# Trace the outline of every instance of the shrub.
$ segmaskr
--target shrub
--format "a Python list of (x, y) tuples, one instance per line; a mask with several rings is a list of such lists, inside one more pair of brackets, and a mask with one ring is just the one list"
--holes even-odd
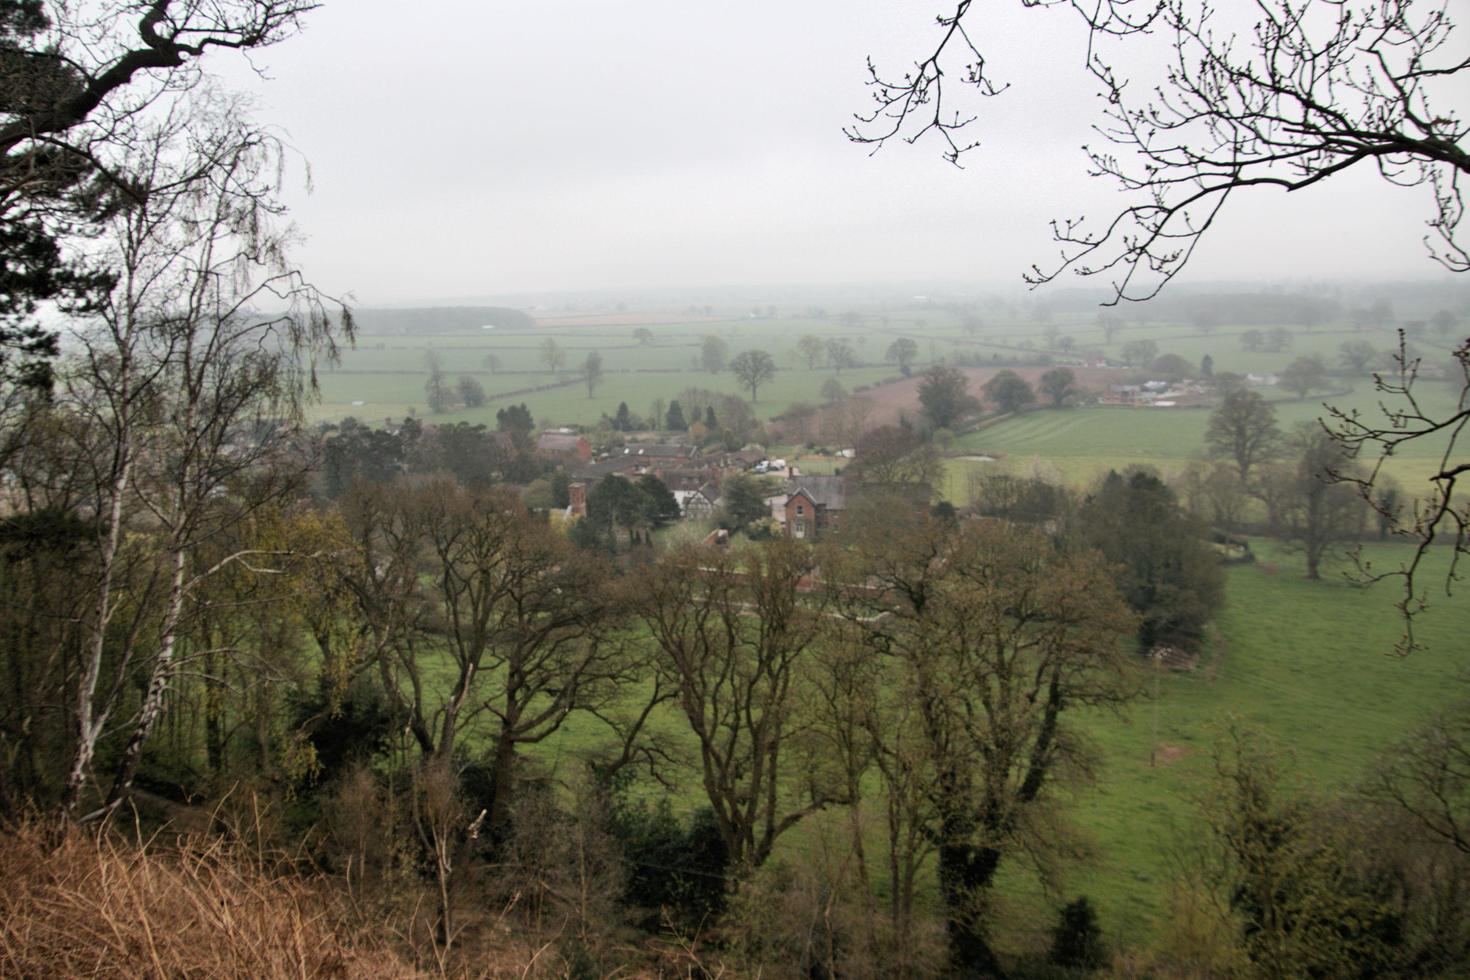
[(1058, 922), (1054, 930), (1050, 958), (1053, 963), (1060, 966), (1095, 970), (1106, 962), (1107, 956), (1096, 914), (1086, 897), (1080, 897), (1060, 910)]
[(653, 807), (641, 802), (633, 807), (618, 799), (611, 829), (622, 845), (629, 873), (623, 899), (626, 905), (641, 912), (640, 926), (654, 930), (667, 922), (682, 930), (695, 931), (723, 910), (726, 899), (727, 855), (712, 812), (706, 807), (695, 812), (686, 827), (673, 814), (666, 798)]
[(219, 839), (191, 839), (174, 848), (145, 848), (73, 833), (53, 848), (36, 828), (24, 828), (0, 840), (0, 976), (130, 978), (145, 976), (286, 978), (408, 978), (419, 973), (348, 926), (345, 915), (324, 891), (251, 853), (235, 851)]

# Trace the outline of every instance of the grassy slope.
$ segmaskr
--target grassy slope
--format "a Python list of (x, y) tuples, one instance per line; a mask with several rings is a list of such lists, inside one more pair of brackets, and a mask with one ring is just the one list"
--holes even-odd
[[(1078, 791), (1073, 810), (1099, 847), (1096, 864), (1072, 872), (1063, 897), (1085, 891), (1100, 906), (1107, 931), (1132, 942), (1147, 938), (1162, 913), (1171, 852), (1189, 831), (1194, 796), (1207, 773), (1210, 732), (1233, 714), (1260, 725), (1292, 747), (1302, 771), (1322, 788), (1349, 786), (1375, 756), (1454, 693), (1449, 681), (1464, 669), (1460, 650), (1470, 632), (1470, 602), (1442, 600), (1422, 626), (1431, 649), (1403, 661), (1388, 655), (1397, 634), (1391, 583), (1364, 591), (1335, 578), (1313, 584), (1300, 579), (1300, 559), (1260, 542), (1265, 564), (1234, 568), (1211, 659), (1198, 674), (1162, 677), (1157, 713), (1160, 740), (1187, 751), (1183, 758), (1159, 769), (1148, 767), (1155, 708), (1142, 702), (1125, 715), (1089, 717), (1085, 725), (1103, 752), (1103, 776), (1096, 786)], [(1200, 456), (1206, 411), (1092, 409), (1070, 412), (1037, 412), (964, 438), (955, 449), (1006, 454), (995, 463), (953, 461), (946, 496), (964, 501), (970, 471), (1043, 469), (1079, 485), (1110, 468), (1141, 461), (1168, 472)], [(652, 350), (629, 348), (632, 327), (600, 334), (556, 331), (572, 362), (584, 355), (572, 349), (601, 344), (610, 379), (593, 400), (576, 387), (525, 397), (539, 420), (590, 421), (625, 399), (636, 412), (690, 384), (735, 391), (733, 378), (686, 371), (676, 374), (622, 374), (637, 367), (683, 367), (696, 351), (687, 342), (712, 329), (696, 323), (685, 328), (658, 328), (669, 344)], [(922, 327), (896, 313), (889, 324), (845, 328), (831, 321), (759, 323), (729, 342), (733, 351), (762, 345), (775, 353), (782, 373), (762, 398), (763, 415), (790, 400), (811, 399), (829, 372), (797, 370), (790, 349), (801, 332), (853, 336), (861, 358), (879, 358), (894, 332), (904, 331), (943, 354), (961, 337), (956, 319), (924, 311)], [(349, 353), (347, 367), (404, 370), (404, 374), (328, 376), (323, 418), (352, 413), (372, 420), (422, 402), (424, 340), (383, 339), (384, 349)], [(1203, 339), (1178, 326), (1131, 327), (1109, 348), (1114, 354), (1125, 340), (1152, 337), (1162, 350), (1192, 358), (1213, 352), (1218, 370), (1272, 370), (1303, 352), (1331, 356), (1349, 333), (1325, 330), (1302, 336), (1288, 355), (1240, 353), (1236, 327)], [(442, 352), (447, 373), (479, 368), (484, 353), (497, 349), (506, 369), (535, 370), (534, 340), (522, 333)], [(545, 763), (561, 769), (601, 738), (596, 725), (577, 719), (533, 752)], [(1049, 926), (1052, 914), (1038, 907), (1043, 899), (1019, 878), (1008, 882), (1012, 926), (1021, 931)], [(973, 342), (1011, 345), (1040, 332), (1034, 323), (989, 319)], [(1420, 446), (1392, 462), (1391, 472), (1406, 481), (1426, 474), (1431, 460)], [(1322, 414), (1316, 399), (1279, 404), (1283, 426)], [(686, 813), (700, 803), (697, 775), (691, 770), (680, 788), (675, 809)], [(1365, 381), (1335, 403), (1371, 411), (1377, 399)], [(480, 376), (491, 392), (535, 382), (529, 375)], [(1102, 342), (1088, 321), (1060, 325), (1084, 346)], [(892, 372), (891, 368), (845, 373), (848, 388)], [(1425, 387), (1432, 404), (1444, 408), (1453, 394), (1445, 387)], [(345, 403), (368, 390), (374, 403), (357, 409)], [(806, 832), (788, 837), (787, 852), (800, 852)], [(483, 411), (449, 418), (493, 419), (494, 404)], [(1392, 340), (1382, 332), (1364, 337), (1385, 348)]]
[[(1101, 845), (1102, 859), (1095, 869), (1077, 876), (1076, 887), (1093, 895), (1102, 905), (1106, 922), (1125, 937), (1138, 938), (1150, 932), (1152, 920), (1164, 911), (1162, 885), (1169, 879), (1169, 851), (1186, 840), (1194, 799), (1208, 774), (1211, 732), (1234, 715), (1271, 733), (1289, 748), (1301, 773), (1318, 788), (1346, 788), (1362, 777), (1373, 758), (1456, 694), (1454, 679), (1464, 673), (1463, 638), (1470, 633), (1470, 602), (1442, 599), (1421, 621), (1428, 650), (1401, 659), (1392, 653), (1400, 625), (1393, 612), (1394, 583), (1361, 589), (1337, 575), (1316, 583), (1301, 578), (1301, 559), (1258, 541), (1265, 562), (1230, 570), (1226, 609), (1218, 621), (1219, 637), (1204, 668), (1192, 674), (1164, 676), (1157, 710), (1160, 741), (1186, 750), (1183, 759), (1161, 768), (1148, 766), (1154, 719), (1154, 703), (1140, 703), (1124, 718), (1097, 718), (1090, 728), (1107, 756), (1099, 785), (1080, 794), (1077, 813)], [(1376, 548), (1381, 561), (1404, 549)]]
[[(1096, 847), (1096, 861), (1068, 867), (1062, 899), (1085, 893), (1100, 907), (1107, 932), (1133, 944), (1148, 940), (1164, 911), (1171, 853), (1187, 840), (1195, 799), (1208, 774), (1210, 741), (1218, 727), (1236, 715), (1278, 737), (1312, 785), (1324, 790), (1351, 786), (1381, 752), (1455, 694), (1453, 680), (1464, 672), (1463, 637), (1470, 634), (1470, 602), (1440, 601), (1422, 621), (1421, 630), (1429, 649), (1402, 660), (1391, 653), (1398, 632), (1392, 583), (1363, 589), (1347, 583), (1340, 564), (1321, 583), (1303, 580), (1300, 558), (1258, 540), (1262, 563), (1230, 570), (1226, 608), (1218, 623), (1218, 637), (1198, 672), (1162, 675), (1158, 703), (1146, 696), (1122, 714), (1098, 713), (1075, 719), (1101, 752), (1100, 779), (1072, 794), (1068, 809)], [(1015, 862), (1005, 884), (1008, 933), (1019, 939), (1052, 921), (1049, 901)], [(578, 719), (534, 752), (543, 764), (564, 770), (602, 738), (596, 724)], [(697, 774), (691, 767), (681, 779), (674, 810), (688, 814), (701, 803)], [(1154, 768), (1149, 767), (1156, 703), (1159, 742), (1184, 750), (1183, 758)], [(784, 855), (799, 855), (815, 829), (807, 825), (784, 838)], [(1406, 553), (1398, 546), (1374, 546), (1375, 561), (1384, 562)], [(876, 833), (871, 845), (874, 862), (881, 862), (882, 846)], [(666, 715), (660, 728), (678, 734), (677, 719)]]

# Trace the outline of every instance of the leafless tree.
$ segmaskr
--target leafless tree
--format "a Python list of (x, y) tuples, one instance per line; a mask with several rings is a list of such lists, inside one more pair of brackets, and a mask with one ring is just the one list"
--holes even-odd
[[(1062, 254), (1055, 266), (1033, 266), (1027, 281), (1043, 284), (1065, 272), (1108, 277), (1116, 301), (1152, 298), (1187, 263), (1198, 241), (1236, 190), (1263, 187), (1299, 191), (1352, 168), (1371, 167), (1392, 183), (1427, 187), (1432, 203), (1426, 242), (1431, 258), (1454, 271), (1470, 270), (1470, 255), (1457, 237), (1464, 210), (1459, 179), (1470, 170), (1466, 122), (1442, 103), (1461, 83), (1470, 62), (1452, 42), (1455, 27), (1447, 3), (1362, 0), (1254, 0), (1244, 21), (1233, 8), (1205, 0), (1022, 0), (1025, 8), (1066, 7), (1087, 39), (1085, 68), (1099, 86), (1105, 108), (1096, 127), (1106, 145), (1087, 148), (1091, 174), (1115, 180), (1134, 202), (1096, 226), (1085, 219), (1058, 219), (1051, 225)], [(953, 163), (979, 144), (969, 134), (978, 117), (955, 108), (955, 85), (992, 98), (1008, 88), (992, 71), (980, 41), (985, 6), (962, 0), (937, 20), (938, 42), (899, 77), (868, 64), (874, 106), (847, 131), (851, 140), (879, 147), (896, 137), (912, 142), (934, 132)], [(1160, 59), (1161, 78), (1140, 76), (1139, 48)]]
[(123, 3), (83, 0), (9, 3), (0, 15), (0, 87), (5, 93), (0, 116), (0, 247), (5, 253), (5, 272), (0, 275), (0, 373), (27, 386), (45, 378), (45, 361), (56, 354), (54, 336), (39, 326), (19, 323), (34, 311), (36, 300), (55, 299), (89, 310), (111, 277), (70, 248), (77, 232), (95, 228), (111, 207), (137, 204), (140, 195), (158, 190), (135, 181), (119, 149), (147, 147), (151, 113), (198, 86), (204, 77), (203, 60), (210, 51), (261, 49), (293, 35), (315, 3), (307, 0), (147, 0)]
[[(65, 374), (62, 404), (78, 421), (74, 457), (87, 476), (95, 521), (96, 566), (88, 641), (72, 705), (75, 745), (64, 792), (63, 809), (74, 814), (101, 734), (125, 699), (127, 678), (141, 670), (145, 689), (101, 813), (111, 812), (126, 795), (175, 673), (176, 646), (194, 589), (220, 566), (199, 567), (193, 557), (198, 545), (254, 507), (240, 492), (242, 482), (280, 459), (305, 400), (314, 388), (316, 358), (335, 355), (339, 328), (328, 314), (332, 302), (311, 288), (286, 261), (287, 233), (278, 228), (274, 178), (280, 148), (274, 139), (252, 128), (236, 104), (200, 93), (173, 106), (121, 163), (133, 184), (146, 190), (111, 222), (109, 260), (119, 270), (118, 284), (103, 303), (100, 317), (77, 332), (78, 357)], [(159, 607), (124, 628), (114, 621), (127, 536), (142, 531), (158, 544), (139, 559)], [(249, 557), (238, 553), (220, 559), (228, 563)]]
[(1432, 838), (1449, 845), (1464, 854), (1470, 855), (1470, 703), (1463, 696), (1426, 725), (1412, 734), (1386, 755), (1371, 778), (1368, 788), (1371, 795), (1394, 804)]
[(1321, 563), (1332, 547), (1361, 537), (1366, 528), (1367, 506), (1343, 481), (1353, 480), (1353, 467), (1340, 445), (1319, 424), (1301, 423), (1286, 439), (1287, 458), (1261, 475), (1259, 493), (1266, 502), (1276, 532), (1302, 552), (1305, 558), (1307, 579), (1319, 579)]
[[(532, 518), (515, 494), (504, 490), (471, 492), (448, 480), (436, 479), (420, 486), (360, 487), (345, 503), (356, 547), (351, 567), (363, 622), (377, 638), (379, 678), (427, 763), (449, 763), (468, 728), (486, 718), (494, 785), (486, 826), (497, 834), (504, 828), (512, 796), (518, 749), (554, 734), (574, 710), (607, 712), (617, 687), (629, 681), (633, 663), (608, 631), (613, 609), (605, 584), (610, 577), (597, 561), (574, 553), (566, 539)], [(448, 690), (437, 696), (433, 679), (448, 665)]]
[[(1453, 272), (1470, 270), (1470, 256), (1460, 236), (1464, 207), (1461, 179), (1470, 171), (1470, 155), (1463, 146), (1469, 127), (1453, 106), (1446, 106), (1470, 70), (1448, 3), (1419, 0), (1252, 0), (1246, 15), (1209, 0), (1021, 0), (1026, 7), (1066, 7), (1087, 39), (1085, 68), (1098, 83), (1106, 107), (1098, 127), (1107, 145), (1088, 149), (1092, 175), (1114, 179), (1134, 202), (1097, 225), (1075, 218), (1052, 222), (1062, 256), (1052, 267), (1033, 266), (1027, 280), (1037, 285), (1067, 272), (1107, 277), (1116, 302), (1154, 297), (1184, 266), (1234, 192), (1256, 188), (1302, 190), (1351, 169), (1374, 169), (1390, 183), (1425, 188), (1431, 201), (1425, 245), (1431, 258)], [(1417, 547), (1413, 559), (1388, 573), (1365, 566), (1368, 577), (1403, 576), (1404, 652), (1414, 648), (1412, 615), (1424, 608), (1428, 594), (1417, 574), (1430, 546), (1449, 540), (1458, 559), (1470, 545), (1466, 504), (1455, 502), (1455, 481), (1470, 469), (1456, 448), (1470, 414), (1470, 340), (1456, 345), (1455, 361), (1460, 397), (1455, 410), (1436, 415), (1414, 391), (1419, 362), (1402, 352), (1396, 371), (1381, 377), (1384, 414), (1337, 413), (1331, 424), (1338, 439), (1362, 460), (1381, 460), (1412, 439), (1442, 439), (1441, 465), (1419, 503), (1396, 526)], [(983, 8), (961, 0), (939, 21), (937, 44), (900, 78), (868, 65), (875, 106), (848, 131), (853, 140), (874, 145), (938, 133), (952, 162), (977, 145), (966, 133), (978, 117), (955, 110), (952, 82), (988, 97), (1004, 92), (976, 39)], [(1162, 77), (1134, 76), (1125, 66), (1151, 44), (1162, 57)], [(1353, 480), (1370, 500), (1377, 466)], [(1453, 561), (1444, 586), (1451, 590), (1459, 568)]]
[(846, 801), (844, 781), (828, 772), (802, 743), (811, 720), (801, 712), (809, 673), (817, 664), (811, 650), (824, 622), (818, 598), (805, 599), (796, 589), (801, 579), (812, 571), (811, 557), (798, 544), (779, 539), (734, 556), (694, 547), (665, 556), (643, 580), (637, 613), (660, 651), (659, 665), (676, 691), (675, 699), (697, 741), (704, 788), (733, 866), (746, 869), (762, 864), (778, 838), (807, 816), (831, 804)]
[[(1414, 545), (1410, 559), (1384, 571), (1360, 555), (1356, 558), (1361, 572), (1370, 580), (1400, 578), (1404, 587), (1398, 605), (1406, 627), (1397, 648), (1406, 654), (1418, 648), (1414, 627), (1415, 616), (1428, 608), (1430, 591), (1421, 574), (1424, 561), (1436, 544), (1444, 545), (1449, 553), (1448, 569), (1441, 580), (1444, 597), (1449, 598), (1461, 576), (1460, 561), (1470, 550), (1470, 502), (1460, 481), (1470, 476), (1470, 460), (1464, 459), (1461, 440), (1470, 426), (1470, 338), (1460, 343), (1454, 351), (1449, 383), (1460, 390), (1454, 409), (1439, 414), (1424, 403), (1419, 376), (1421, 361), (1408, 353), (1402, 330), (1393, 371), (1374, 375), (1382, 410), (1378, 415), (1330, 408), (1326, 426), (1350, 458), (1366, 465), (1337, 472), (1337, 478), (1355, 488), (1391, 532)], [(1435, 471), (1429, 476), (1427, 493), (1412, 496), (1407, 503), (1378, 489), (1384, 481), (1383, 465), (1399, 448), (1420, 440), (1435, 448)]]
[(1274, 410), (1259, 393), (1236, 385), (1227, 391), (1221, 403), (1210, 416), (1205, 438), (1206, 448), (1212, 456), (1228, 458), (1236, 465), (1240, 482), (1244, 485), (1249, 480), (1251, 469), (1270, 459), (1279, 447), (1281, 435), (1276, 423)]
[(1135, 690), (1119, 640), (1137, 626), (1112, 584), (1112, 575), (1097, 553), (1062, 554), (1039, 532), (998, 522), (968, 522), (955, 529), (945, 521), (915, 516), (868, 528), (854, 541), (853, 560), (833, 582), (864, 582), (861, 588), (834, 586), (843, 617), (884, 664), (877, 757), (888, 791), (891, 838), (909, 855), (920, 845), (910, 824), (921, 820), (918, 832), (935, 845), (954, 968), (963, 975), (989, 975), (999, 968), (988, 940), (990, 891), (1001, 863), (1026, 853), (1043, 869), (1069, 838), (1049, 802), (1056, 782), (1086, 770), (1088, 753), (1065, 719), (1069, 708), (1117, 704)]

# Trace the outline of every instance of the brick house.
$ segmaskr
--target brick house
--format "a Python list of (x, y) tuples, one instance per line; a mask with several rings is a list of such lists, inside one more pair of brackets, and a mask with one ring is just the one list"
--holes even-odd
[(845, 478), (838, 476), (800, 476), (788, 480), (780, 493), (767, 499), (772, 507), (772, 515), (782, 526), (787, 536), (806, 539), (818, 538), (838, 527), (847, 504), (847, 488)]
[(591, 459), (592, 451), (590, 442), (583, 436), (574, 432), (554, 430), (541, 432), (537, 440), (537, 450), (541, 455), (587, 461)]

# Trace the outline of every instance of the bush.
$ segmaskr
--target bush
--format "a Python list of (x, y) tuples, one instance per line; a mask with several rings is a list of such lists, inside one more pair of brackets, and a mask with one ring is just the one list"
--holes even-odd
[(391, 712), (382, 695), (371, 682), (358, 681), (336, 697), (326, 690), (309, 697), (303, 697), (295, 704), (294, 719), (296, 729), (303, 733), (314, 757), (311, 775), (324, 781), (329, 781), (355, 764), (366, 762), (385, 751), (395, 727)]
[(667, 923), (681, 930), (696, 931), (724, 910), (728, 856), (711, 811), (706, 807), (695, 812), (687, 826), (682, 825), (673, 814), (666, 798), (651, 808), (644, 802), (631, 807), (620, 797), (616, 797), (612, 831), (622, 845), (628, 876), (623, 898), (624, 904), (640, 913), (639, 926), (652, 931)]
[(1086, 897), (1080, 897), (1060, 910), (1058, 925), (1054, 929), (1050, 958), (1053, 963), (1060, 966), (1085, 969), (1096, 969), (1106, 963), (1107, 955), (1096, 913)]
[(0, 976), (130, 978), (143, 976), (283, 978), (287, 977), (406, 978), (421, 974), (348, 927), (343, 910), (322, 890), (245, 850), (237, 852), (218, 839), (194, 839), (172, 849), (138, 847), (74, 833), (54, 847), (33, 827), (0, 838)]

